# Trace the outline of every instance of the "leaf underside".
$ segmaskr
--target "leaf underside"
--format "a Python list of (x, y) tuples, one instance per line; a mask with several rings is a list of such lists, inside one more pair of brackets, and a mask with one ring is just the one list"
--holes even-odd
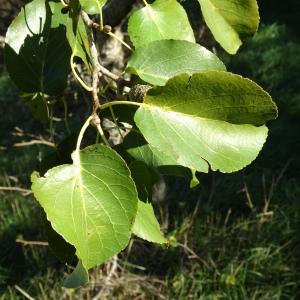
[(44, 209), (53, 227), (66, 241), (75, 246), (78, 255), (86, 269), (90, 268), (105, 261), (125, 248), (128, 243), (137, 209), (138, 197), (134, 183), (130, 176), (130, 172), (125, 163), (115, 151), (102, 145), (94, 145), (81, 150), (79, 158), (75, 158), (73, 165), (64, 165), (51, 169), (44, 177), (35, 179), (32, 186), (33, 193)]
[(133, 13), (129, 20), (128, 31), (132, 42), (136, 48), (151, 42), (158, 40), (168, 39), (185, 40), (192, 42), (195, 42), (195, 38), (186, 13), (182, 6), (175, 0), (157, 0), (152, 4), (148, 4), (143, 8)]

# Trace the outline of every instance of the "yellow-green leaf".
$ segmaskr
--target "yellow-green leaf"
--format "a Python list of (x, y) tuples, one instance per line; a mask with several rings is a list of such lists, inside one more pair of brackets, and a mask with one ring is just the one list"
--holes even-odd
[(154, 85), (164, 85), (170, 78), (183, 73), (187, 73), (191, 75), (202, 71), (215, 70), (226, 70), (225, 66), (216, 55), (198, 44), (193, 43), (181, 40), (158, 40), (150, 43), (142, 47), (136, 49), (127, 66), (127, 71), (131, 73), (136, 74), (144, 81)]
[(215, 38), (226, 51), (231, 54), (235, 54), (244, 41), (253, 36), (257, 31), (259, 23), (259, 17), (258, 6), (256, 0), (198, 0), (201, 6), (202, 12), (206, 23), (212, 32)]
[(45, 177), (34, 179), (32, 187), (35, 196), (44, 209), (52, 226), (66, 241), (75, 246), (77, 255), (82, 261), (84, 268), (88, 269), (105, 261), (122, 250), (127, 246), (131, 233), (133, 223), (136, 215), (138, 198), (136, 189), (128, 168), (123, 160), (114, 150), (102, 145), (93, 145), (73, 154), (73, 164), (56, 167), (47, 172)]
[(167, 39), (186, 40), (191, 42), (195, 42), (194, 34), (185, 11), (181, 5), (175, 0), (156, 0), (153, 4), (148, 4), (143, 8), (133, 13), (129, 20), (128, 30), (131, 40), (136, 48), (157, 40)]
[(138, 204), (138, 208), (136, 217), (133, 228), (133, 233), (139, 237), (150, 242), (152, 242), (162, 244), (167, 242), (160, 230), (160, 227), (155, 215), (154, 212), (153, 208), (151, 203), (145, 203), (139, 200)]
[(255, 83), (238, 75), (220, 71), (213, 71), (196, 74), (192, 76), (184, 74), (171, 79), (166, 86), (151, 89), (146, 96), (144, 105), (137, 110), (135, 117), (136, 123), (149, 144), (180, 164), (197, 171), (207, 172), (209, 167), (213, 170), (219, 170), (223, 172), (231, 172), (239, 170), (251, 163), (258, 155), (266, 139), (268, 130), (263, 124), (267, 121), (276, 118), (277, 114), (276, 106), (269, 95)]

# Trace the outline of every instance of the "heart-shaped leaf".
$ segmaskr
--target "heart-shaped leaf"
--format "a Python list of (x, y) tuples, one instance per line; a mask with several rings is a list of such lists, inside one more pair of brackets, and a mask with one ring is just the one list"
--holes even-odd
[(128, 30), (131, 40), (136, 48), (149, 43), (158, 40), (166, 39), (185, 40), (192, 42), (195, 42), (195, 38), (186, 13), (182, 6), (175, 0), (156, 0), (153, 4), (148, 4), (143, 8), (133, 13), (129, 20)]
[(226, 70), (225, 65), (219, 60), (217, 56), (200, 45), (186, 41), (180, 40), (158, 40), (150, 43), (140, 48), (136, 49), (127, 66), (127, 71), (131, 73), (136, 74), (144, 81), (154, 85), (164, 85), (170, 78), (183, 73), (191, 74), (211, 70)]
[(198, 0), (200, 3), (203, 15), (206, 23), (212, 32), (215, 38), (228, 53), (235, 54), (243, 42), (253, 36), (257, 31), (259, 23), (259, 17), (258, 6), (256, 0)]
[(219, 170), (223, 172), (231, 172), (239, 170), (253, 161), (260, 151), (266, 139), (268, 130), (263, 124), (268, 120), (276, 118), (277, 114), (276, 106), (272, 101), (270, 96), (252, 81), (230, 73), (219, 71), (213, 71), (196, 74), (192, 76), (184, 74), (171, 79), (166, 86), (151, 89), (145, 97), (145, 103), (136, 111), (135, 122), (151, 146), (161, 151), (179, 164), (198, 171), (207, 172), (210, 166), (212, 170)]
[(77, 255), (82, 261), (84, 267), (88, 269), (105, 261), (125, 248), (129, 240), (133, 223), (136, 215), (138, 198), (136, 189), (128, 168), (123, 160), (114, 150), (102, 145), (93, 145), (73, 154), (73, 164), (56, 167), (47, 172), (45, 177), (34, 179), (32, 187), (35, 196), (44, 209), (52, 226), (66, 241), (75, 246)]

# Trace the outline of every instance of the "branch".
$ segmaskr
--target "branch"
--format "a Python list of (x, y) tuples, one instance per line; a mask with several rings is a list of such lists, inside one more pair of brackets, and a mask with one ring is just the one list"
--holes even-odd
[(36, 241), (29, 241), (18, 239), (16, 239), (16, 243), (18, 243), (22, 244), (26, 246), (30, 245), (39, 246), (49, 246), (49, 243), (48, 242)]
[[(93, 107), (93, 111), (95, 114), (100, 105), (98, 94), (99, 77), (103, 75), (107, 76), (113, 80), (118, 81), (120, 77), (116, 75), (111, 72), (101, 65), (99, 61), (99, 54), (94, 39), (93, 31), (92, 30), (93, 28), (103, 30), (103, 28), (100, 28), (100, 25), (92, 21), (88, 15), (88, 14), (81, 10), (81, 14), (82, 18), (86, 25), (89, 29), (88, 33), (90, 45), (91, 56), (93, 68), (92, 81), (92, 87), (93, 103), (94, 101)], [(108, 26), (109, 28), (105, 27), (104, 31), (110, 30), (112, 29)]]
[[(121, 78), (119, 76), (114, 74), (100, 64), (98, 59), (99, 55), (96, 47), (94, 41), (92, 37), (91, 48), (92, 60), (94, 61), (97, 66), (97, 67), (102, 74), (106, 76), (115, 81), (117, 81)], [(106, 26), (105, 25), (103, 29), (101, 29), (99, 24), (91, 20), (87, 13), (83, 12), (82, 10), (81, 15), (83, 20), (87, 26), (87, 27), (97, 29), (109, 34), (112, 30), (110, 26)]]
[(30, 296), (27, 292), (22, 289), (17, 285), (15, 285), (15, 289), (19, 291), (26, 299), (31, 300), (35, 300), (34, 298)]
[(13, 144), (13, 147), (23, 147), (30, 146), (38, 144), (46, 145), (50, 147), (55, 147), (55, 144), (51, 142), (43, 140), (33, 140), (26, 142), (22, 142)]
[(30, 190), (18, 187), (0, 187), (0, 191), (3, 191), (14, 192), (14, 191), (22, 193), (25, 196), (32, 194), (32, 191)]

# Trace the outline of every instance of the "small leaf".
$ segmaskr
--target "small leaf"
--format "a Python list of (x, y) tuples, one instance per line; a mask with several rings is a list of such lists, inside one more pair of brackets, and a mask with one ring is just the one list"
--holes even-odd
[(49, 111), (48, 106), (43, 94), (39, 93), (35, 93), (37, 94), (28, 94), (23, 96), (24, 99), (26, 103), (29, 107), (33, 115), (36, 119), (42, 123), (47, 123), (49, 120)]
[(158, 40), (169, 39), (182, 40), (186, 40), (191, 42), (195, 42), (195, 38), (186, 13), (182, 6), (175, 0), (156, 0), (153, 4), (148, 4), (143, 8), (133, 13), (129, 20), (128, 30), (131, 40), (135, 47), (140, 47), (148, 43)]
[(84, 286), (85, 285), (88, 283), (89, 279), (87, 270), (86, 270), (81, 261), (80, 259), (75, 269), (64, 281), (62, 285), (62, 286), (66, 288), (73, 289)]
[(192, 170), (192, 178), (190, 182), (190, 188), (193, 188), (199, 185), (200, 181), (199, 183), (199, 180), (196, 175), (196, 171), (194, 170)]
[[(168, 156), (163, 151), (159, 151), (155, 148), (150, 146), (147, 142), (143, 137), (141, 133), (133, 130), (126, 136), (123, 143), (118, 146), (118, 150), (122, 157), (126, 157), (126, 161), (132, 161), (132, 159), (137, 161), (142, 162), (148, 166), (152, 170), (157, 173), (164, 175), (171, 176), (176, 176), (184, 178), (188, 181), (190, 181), (193, 179), (193, 175), (191, 171), (187, 168), (180, 165), (175, 159)], [(139, 198), (143, 200), (143, 198)]]
[(84, 22), (80, 14), (80, 7), (77, 2), (71, 2), (70, 7), (69, 17), (66, 26), (66, 35), (72, 50), (73, 55), (82, 59), (88, 69), (90, 70), (92, 69), (91, 58), (90, 48), (88, 36), (86, 27)]
[(130, 73), (136, 74), (143, 80), (154, 85), (164, 85), (171, 78), (182, 73), (186, 73), (191, 75), (202, 71), (215, 70), (226, 70), (225, 65), (219, 60), (217, 56), (200, 45), (186, 41), (174, 40), (161, 40), (152, 42), (140, 48), (136, 49), (127, 66), (127, 71)]
[(102, 145), (93, 145), (73, 154), (73, 164), (56, 167), (47, 172), (45, 177), (35, 179), (32, 186), (33, 193), (44, 209), (52, 226), (66, 241), (75, 246), (77, 255), (86, 269), (90, 268), (105, 261), (122, 250), (127, 246), (137, 209), (138, 196), (134, 183), (130, 176), (130, 171), (120, 156), (114, 150)]
[(158, 174), (153, 172), (144, 162), (140, 161), (134, 161), (129, 165), (131, 172), (132, 177), (135, 183), (138, 193), (139, 199), (145, 202), (151, 201), (152, 199), (152, 192), (153, 186), (159, 179), (159, 178)]
[(270, 96), (257, 85), (251, 81), (234, 74), (218, 71), (210, 71), (189, 76), (184, 74), (169, 80), (166, 86), (151, 89), (145, 97), (145, 104), (136, 111), (135, 122), (148, 142), (150, 146), (162, 152), (171, 159), (182, 165), (200, 172), (208, 172), (209, 166), (213, 170), (219, 170), (223, 172), (231, 172), (239, 170), (252, 162), (258, 155), (266, 139), (268, 130), (263, 124), (267, 121), (277, 117), (277, 109)]
[(159, 224), (155, 216), (153, 208), (151, 204), (149, 203), (145, 203), (139, 200), (138, 204), (138, 208), (136, 217), (133, 228), (132, 230), (134, 234), (141, 238), (150, 242), (152, 242), (162, 244), (167, 242), (166, 240), (161, 233)]
[(244, 41), (253, 36), (257, 31), (259, 23), (259, 17), (258, 6), (256, 0), (198, 0), (201, 6), (202, 12), (206, 23), (212, 32), (215, 38), (226, 51), (231, 54), (235, 54)]
[(79, 0), (82, 7), (85, 12), (91, 15), (98, 14), (100, 14), (102, 9), (106, 3), (108, 1), (106, 0)]

